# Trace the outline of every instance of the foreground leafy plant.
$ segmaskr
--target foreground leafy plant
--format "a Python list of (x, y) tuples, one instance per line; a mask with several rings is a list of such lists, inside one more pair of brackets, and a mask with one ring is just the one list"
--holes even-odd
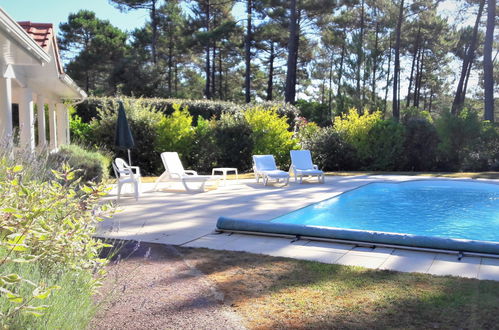
[[(97, 222), (111, 210), (108, 206), (99, 204), (100, 198), (105, 195), (106, 187), (101, 184), (82, 184), (80, 179), (76, 179), (77, 170), (70, 169), (67, 165), (63, 165), (61, 172), (53, 171), (53, 179), (42, 182), (32, 179), (24, 180), (24, 168), (19, 165), (2, 169), (4, 173), (0, 177), (0, 269), (0, 322), (0, 326), (7, 327), (19, 313), (25, 313), (40, 317), (51, 306), (39, 304), (60, 287), (56, 285), (47, 285), (44, 280), (37, 283), (14, 272), (4, 274), (3, 271), (22, 268), (22, 264), (31, 263), (36, 264), (36, 268), (46, 277), (71, 271), (82, 271), (95, 274), (92, 285), (95, 289), (98, 285), (100, 277), (104, 275), (103, 267), (107, 261), (99, 257), (99, 251), (107, 245), (93, 238)], [(17, 263), (20, 267), (13, 267)]]

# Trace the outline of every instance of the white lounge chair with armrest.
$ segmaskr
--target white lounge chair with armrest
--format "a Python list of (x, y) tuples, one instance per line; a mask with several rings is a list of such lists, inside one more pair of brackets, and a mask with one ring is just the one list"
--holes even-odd
[(311, 154), (309, 150), (290, 150), (291, 162), (291, 166), (290, 168), (294, 175), (296, 183), (298, 176), (301, 184), (304, 177), (312, 177), (317, 176), (319, 182), (323, 184), (325, 179), (323, 171), (318, 169), (318, 166), (312, 163), (312, 159)]
[(267, 184), (269, 180), (276, 180), (278, 184), (280, 179), (284, 180), (286, 186), (289, 182), (289, 173), (278, 169), (276, 165), (275, 160), (273, 155), (253, 155), (253, 168), (255, 176), (257, 183), (259, 182), (260, 176), (263, 180), (264, 185), (268, 185)]
[[(177, 152), (161, 152), (161, 157), (165, 170), (163, 174), (157, 179), (154, 189), (155, 191), (160, 182), (166, 182), (170, 183), (177, 182), (181, 182), (187, 191), (192, 192), (196, 191), (197, 192), (204, 191), (205, 184), (209, 181), (217, 181), (222, 177), (218, 176), (198, 175), (196, 171), (190, 170), (185, 170), (180, 160), (179, 156)], [(189, 187), (188, 183), (198, 183), (198, 188), (194, 188)]]
[(141, 179), (140, 168), (136, 166), (131, 166), (127, 164), (124, 160), (120, 158), (116, 158), (112, 164), (115, 175), (117, 179), (118, 191), (118, 200), (120, 199), (121, 191), (123, 184), (129, 184), (133, 186), (135, 199), (138, 200), (140, 193), (140, 187)]

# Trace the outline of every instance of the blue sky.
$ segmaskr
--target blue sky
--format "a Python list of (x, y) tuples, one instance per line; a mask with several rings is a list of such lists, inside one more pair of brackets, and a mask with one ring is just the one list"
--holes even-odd
[(135, 28), (143, 25), (148, 16), (147, 10), (136, 10), (126, 13), (122, 13), (111, 5), (107, 0), (16, 0), (0, 0), (0, 6), (12, 17), (17, 21), (30, 21), (40, 23), (53, 23), (57, 28), (61, 22), (66, 22), (69, 14), (74, 13), (81, 9), (86, 9), (94, 11), (99, 19), (108, 19), (114, 25), (123, 30), (131, 31)]

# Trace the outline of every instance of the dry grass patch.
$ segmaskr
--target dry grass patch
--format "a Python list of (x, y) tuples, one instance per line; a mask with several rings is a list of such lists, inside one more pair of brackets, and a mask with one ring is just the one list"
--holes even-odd
[(350, 267), (264, 256), (237, 252), (180, 248), (186, 261), (206, 274), (225, 295), (225, 301), (244, 317), (249, 328), (258, 329), (281, 328), (482, 328), (495, 328), (499, 322), (499, 282), (473, 280), (448, 277), (369, 270), (359, 267)]

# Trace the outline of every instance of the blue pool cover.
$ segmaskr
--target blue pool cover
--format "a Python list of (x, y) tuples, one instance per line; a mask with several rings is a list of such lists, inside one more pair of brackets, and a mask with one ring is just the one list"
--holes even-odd
[(438, 249), (495, 254), (499, 254), (499, 244), (494, 242), (471, 240), (422, 236), (408, 234), (390, 233), (326, 227), (312, 226), (292, 224), (276, 223), (265, 221), (246, 220), (223, 217), (219, 217), (217, 224), (218, 230), (249, 232), (256, 232), (300, 236), (357, 241), (414, 247)]

